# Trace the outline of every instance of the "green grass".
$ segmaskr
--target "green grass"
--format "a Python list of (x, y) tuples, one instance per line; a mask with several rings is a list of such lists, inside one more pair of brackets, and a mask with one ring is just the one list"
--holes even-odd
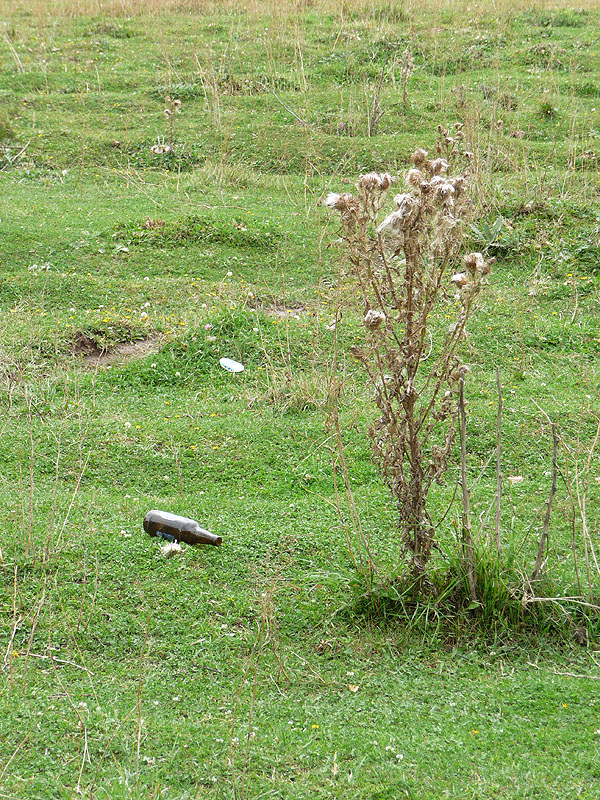
[[(599, 750), (597, 615), (556, 605), (522, 610), (519, 575), (531, 573), (551, 480), (552, 436), (538, 405), (557, 422), (567, 445), (586, 453), (594, 436), (600, 387), (598, 114), (598, 12), (597, 8), (489, 12), (355, 4), (341, 13), (322, 3), (255, 13), (231, 10), (125, 17), (49, 16), (13, 3), (4, 12), (0, 50), (0, 493), (3, 692), (0, 696), (0, 796), (14, 798), (322, 798), (597, 798)], [(470, 326), (468, 451), (474, 521), (485, 512), (496, 491), (493, 464), (476, 480), (496, 444), (496, 365), (504, 388), (504, 474), (525, 479), (504, 489), (502, 583), (482, 568), (482, 594), (490, 598), (488, 615), (469, 609), (452, 587), (439, 602), (414, 608), (390, 581), (368, 595), (355, 573), (335, 506), (325, 406), (339, 259), (336, 226), (318, 202), (327, 191), (349, 190), (361, 170), (388, 169), (401, 175), (414, 146), (433, 146), (436, 125), (461, 119), (478, 155), (475, 225), (466, 244), (498, 257), (478, 315)], [(399, 566), (395, 513), (371, 463), (366, 431), (375, 411), (348, 349), (363, 333), (350, 311), (338, 331), (346, 378), (341, 414), (355, 502), (381, 573), (394, 577)], [(223, 547), (190, 549), (167, 561), (140, 525), (151, 507), (188, 515), (224, 538)], [(552, 513), (550, 556), (542, 588), (556, 598), (576, 594), (569, 495), (561, 482)], [(149, 148), (168, 131), (163, 111), (165, 94), (182, 100), (172, 153), (158, 157)], [(442, 583), (455, 546), (456, 503), (439, 528), (441, 549), (434, 566)], [(459, 474), (456, 462), (431, 498), (433, 519), (443, 519)], [(589, 474), (588, 524), (597, 542), (600, 468), (594, 455)], [(141, 339), (150, 341), (146, 356), (95, 362), (90, 356)], [(382, 118), (377, 135), (369, 137), (367, 111), (383, 69)], [(400, 56), (408, 45), (415, 59), (407, 109), (402, 104)], [(247, 370), (233, 377), (217, 365), (221, 354), (242, 360)], [(442, 331), (454, 307), (450, 298), (433, 322)], [(477, 544), (487, 559), (490, 528)], [(589, 648), (576, 643), (583, 628), (591, 635)], [(576, 551), (582, 565), (585, 557), (578, 529)]]

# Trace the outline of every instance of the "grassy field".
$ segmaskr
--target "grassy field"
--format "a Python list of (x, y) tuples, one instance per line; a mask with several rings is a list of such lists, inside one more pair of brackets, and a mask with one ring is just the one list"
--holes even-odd
[[(467, 799), (600, 797), (600, 653), (592, 640), (597, 618), (564, 617), (565, 596), (595, 597), (600, 587), (591, 549), (597, 542), (600, 465), (593, 449), (600, 385), (600, 115), (600, 8), (595, 4), (325, 3), (159, 3), (141, 4), (8, 3), (0, 10), (0, 460), (1, 592), (0, 798), (362, 798)], [(474, 519), (482, 520), (495, 491), (496, 403), (496, 366), (503, 386), (503, 474), (524, 480), (506, 484), (502, 529), (507, 580), (515, 594), (532, 567), (551, 483), (552, 439), (547, 413), (569, 449), (553, 508), (544, 590), (556, 599), (538, 616), (524, 606), (520, 626), (489, 617), (484, 628), (468, 609), (412, 620), (358, 614), (359, 586), (346, 543), (347, 505), (336, 511), (326, 407), (337, 301), (353, 289), (339, 283), (336, 221), (321, 204), (326, 192), (349, 190), (360, 172), (375, 169), (402, 175), (415, 146), (432, 147), (438, 124), (462, 121), (475, 153), (475, 218), (467, 246), (498, 258), (478, 314), (470, 326), (468, 452)], [(370, 457), (366, 429), (374, 414), (368, 386), (348, 351), (363, 333), (350, 310), (338, 330), (345, 384), (341, 410), (350, 482), (379, 569), (389, 576), (398, 565), (397, 517)], [(188, 548), (167, 560), (140, 525), (151, 507), (192, 516), (225, 540), (221, 548)], [(454, 547), (460, 511), (456, 502), (440, 527), (439, 570)], [(442, 520), (460, 474), (455, 463), (431, 500), (433, 518)], [(170, 153), (151, 151), (170, 137), (165, 97), (181, 100)], [(240, 359), (246, 371), (234, 376), (219, 368), (219, 356)], [(574, 507), (587, 502), (587, 537)], [(483, 553), (492, 535), (488, 526), (476, 542)], [(385, 113), (373, 130), (375, 102)], [(448, 323), (442, 307), (433, 328)]]

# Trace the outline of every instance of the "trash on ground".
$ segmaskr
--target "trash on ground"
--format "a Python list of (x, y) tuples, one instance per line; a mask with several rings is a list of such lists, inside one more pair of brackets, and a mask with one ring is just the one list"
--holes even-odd
[(238, 373), (244, 371), (244, 365), (232, 359), (223, 356), (220, 360), (220, 365), (226, 370), (234, 373)]
[(169, 542), (177, 542), (182, 541), (190, 545), (207, 544), (218, 546), (222, 544), (222, 538), (204, 529), (193, 519), (158, 510), (151, 510), (145, 516), (143, 522), (143, 529), (151, 536), (158, 536)]
[(181, 545), (176, 542), (168, 542), (160, 547), (161, 553), (164, 557), (169, 558), (173, 557), (175, 555), (183, 552)]

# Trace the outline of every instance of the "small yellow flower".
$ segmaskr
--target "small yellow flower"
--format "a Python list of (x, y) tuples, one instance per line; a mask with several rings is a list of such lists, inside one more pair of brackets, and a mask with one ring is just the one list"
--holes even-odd
[(317, 724), (312, 724), (312, 726), (311, 726), (313, 730), (319, 729), (319, 725)]

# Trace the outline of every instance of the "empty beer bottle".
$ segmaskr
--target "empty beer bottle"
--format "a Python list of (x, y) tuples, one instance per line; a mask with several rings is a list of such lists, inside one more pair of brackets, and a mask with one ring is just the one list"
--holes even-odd
[(183, 541), (190, 545), (207, 544), (218, 546), (222, 544), (222, 538), (204, 529), (193, 519), (158, 510), (151, 510), (145, 516), (143, 522), (143, 528), (150, 536), (158, 536), (169, 541)]

